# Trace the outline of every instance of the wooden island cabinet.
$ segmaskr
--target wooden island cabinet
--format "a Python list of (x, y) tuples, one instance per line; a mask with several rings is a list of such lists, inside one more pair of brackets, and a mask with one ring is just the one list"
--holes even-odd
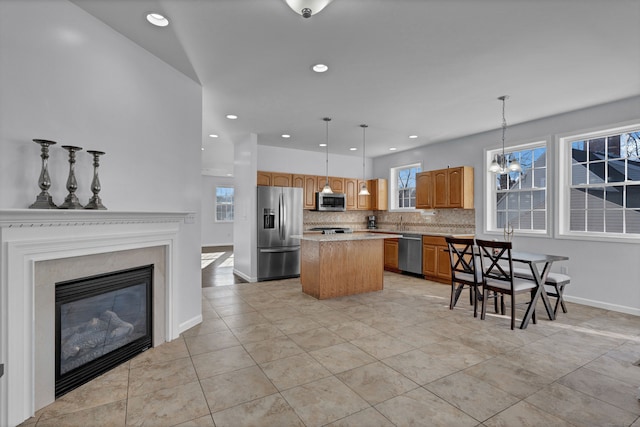
[(300, 280), (303, 292), (316, 298), (324, 299), (382, 290), (384, 274), (384, 239), (396, 239), (401, 236), (394, 234), (370, 233), (360, 233), (327, 235), (307, 233), (301, 236), (301, 257)]

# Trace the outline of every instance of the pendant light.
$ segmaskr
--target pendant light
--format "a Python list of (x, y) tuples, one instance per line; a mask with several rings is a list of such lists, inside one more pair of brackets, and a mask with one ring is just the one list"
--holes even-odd
[(326, 141), (325, 145), (326, 151), (326, 178), (325, 185), (321, 192), (325, 194), (332, 194), (333, 192), (329, 184), (328, 177), (328, 172), (329, 158), (328, 154), (329, 140), (329, 123), (331, 119), (332, 118), (326, 117), (322, 119), (325, 121), (326, 125)]
[(317, 14), (327, 6), (332, 0), (285, 0), (285, 1), (293, 11), (305, 18), (309, 18), (313, 15)]
[(370, 195), (370, 194), (367, 188), (365, 177), (365, 132), (368, 125), (364, 124), (359, 125), (363, 130), (363, 163), (362, 161), (363, 169), (363, 182), (360, 190), (358, 195), (361, 196), (366, 196)]
[(504, 174), (510, 172), (521, 172), (522, 170), (521, 166), (517, 159), (507, 160), (505, 153), (505, 137), (507, 125), (505, 114), (505, 102), (509, 97), (508, 95), (504, 95), (497, 98), (502, 102), (502, 155), (496, 155), (489, 167), (489, 171), (493, 173)]

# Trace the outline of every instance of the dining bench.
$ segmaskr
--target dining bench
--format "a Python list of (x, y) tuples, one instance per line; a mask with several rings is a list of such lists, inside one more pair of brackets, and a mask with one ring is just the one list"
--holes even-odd
[[(564, 313), (568, 313), (563, 296), (565, 286), (570, 283), (570, 276), (561, 273), (549, 272), (545, 282), (545, 286), (549, 286), (553, 288), (553, 291), (547, 291), (545, 288), (547, 295), (556, 298), (556, 303), (554, 309), (554, 314), (557, 314), (558, 306), (561, 306)], [(526, 279), (533, 280), (533, 275), (530, 269), (520, 268), (514, 268), (513, 271), (515, 277)]]

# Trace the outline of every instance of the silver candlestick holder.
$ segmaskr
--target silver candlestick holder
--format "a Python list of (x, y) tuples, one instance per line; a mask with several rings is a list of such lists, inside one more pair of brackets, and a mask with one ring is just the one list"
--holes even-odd
[(101, 190), (101, 186), (98, 173), (99, 163), (99, 157), (105, 154), (105, 152), (93, 150), (87, 150), (87, 152), (93, 155), (93, 162), (94, 170), (92, 183), (91, 188), (93, 195), (90, 199), (88, 204), (83, 208), (88, 209), (92, 209), (105, 210), (107, 209), (102, 203), (101, 199), (98, 194)]
[(33, 139), (33, 141), (41, 146), (41, 152), (42, 164), (41, 171), (38, 182), (39, 188), (41, 189), (41, 193), (37, 197), (35, 202), (28, 207), (31, 209), (56, 209), (57, 207), (52, 200), (52, 196), (48, 192), (49, 187), (50, 189), (51, 183), (48, 168), (49, 146), (57, 144), (53, 141), (40, 139)]
[(69, 162), (70, 166), (69, 175), (67, 180), (66, 187), (69, 192), (63, 204), (58, 207), (61, 209), (82, 209), (83, 207), (80, 203), (75, 193), (78, 187), (75, 175), (75, 152), (82, 150), (82, 147), (64, 145), (61, 147), (69, 152)]

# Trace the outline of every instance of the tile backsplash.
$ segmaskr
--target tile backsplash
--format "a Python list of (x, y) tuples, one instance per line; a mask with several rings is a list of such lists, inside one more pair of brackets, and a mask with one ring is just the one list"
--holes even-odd
[(365, 230), (367, 226), (368, 215), (376, 215), (378, 229), (387, 230), (398, 230), (401, 222), (405, 231), (463, 234), (475, 234), (475, 209), (437, 209), (428, 211), (418, 210), (414, 212), (361, 211), (331, 212), (304, 211), (303, 224), (305, 230), (315, 227), (331, 226), (340, 227), (348, 227), (354, 230)]

